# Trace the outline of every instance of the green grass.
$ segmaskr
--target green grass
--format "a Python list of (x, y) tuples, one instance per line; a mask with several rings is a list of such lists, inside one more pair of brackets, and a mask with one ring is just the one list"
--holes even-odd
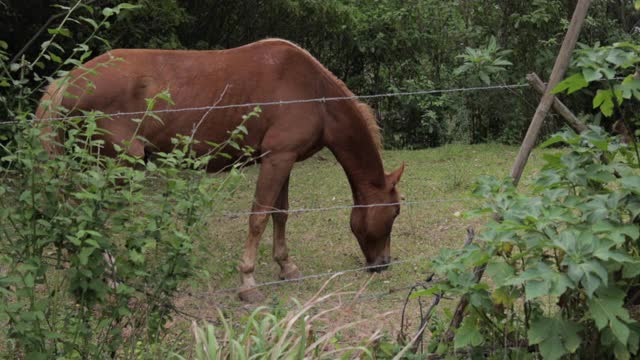
[[(478, 200), (469, 198), (473, 181), (482, 175), (508, 176), (517, 152), (517, 147), (492, 144), (479, 145), (448, 145), (440, 148), (416, 151), (384, 151), (385, 170), (391, 171), (405, 161), (406, 169), (399, 187), (407, 202), (427, 202), (403, 207), (392, 232), (392, 259), (397, 260), (417, 260), (392, 266), (390, 270), (373, 276), (363, 271), (345, 274), (333, 280), (328, 290), (345, 289), (355, 291), (368, 282), (358, 302), (347, 308), (335, 321), (346, 322), (400, 308), (407, 292), (404, 288), (425, 277), (428, 273), (427, 260), (442, 247), (460, 247), (466, 237), (466, 228), (470, 225), (480, 226), (481, 220), (470, 220), (455, 215), (471, 209), (478, 204)], [(233, 199), (221, 204), (208, 223), (208, 239), (203, 243), (198, 256), (210, 277), (189, 289), (190, 295), (179, 299), (179, 305), (186, 311), (210, 318), (215, 317), (216, 306), (232, 316), (242, 316), (251, 309), (238, 301), (235, 292), (218, 293), (219, 289), (232, 288), (239, 285), (239, 276), (236, 268), (242, 252), (248, 225), (246, 216), (231, 218), (220, 216), (222, 212), (241, 212), (250, 210), (258, 167), (246, 169), (246, 178), (239, 187)], [(317, 212), (290, 215), (287, 227), (287, 236), (290, 253), (304, 275), (315, 274), (360, 267), (364, 265), (363, 257), (349, 226), (350, 209), (333, 211)], [(290, 208), (316, 208), (352, 204), (352, 198), (347, 180), (341, 167), (327, 150), (306, 161), (296, 164), (291, 177)], [(310, 298), (322, 285), (326, 278), (261, 288), (267, 297), (266, 304), (283, 304), (293, 297), (303, 300)], [(277, 280), (278, 266), (271, 259), (272, 229), (268, 226), (260, 245), (255, 279), (260, 283)], [(534, 151), (521, 182), (526, 188), (528, 176), (541, 166), (541, 153)], [(378, 320), (372, 320), (371, 329), (360, 327), (366, 332), (384, 323), (387, 331), (394, 334), (399, 323), (398, 315), (382, 323)], [(341, 300), (348, 304), (352, 296), (346, 296)], [(454, 201), (432, 202), (427, 201), (465, 199)]]
[[(518, 148), (493, 144), (480, 145), (448, 145), (440, 148), (415, 151), (385, 151), (383, 155), (386, 170), (391, 171), (405, 161), (406, 168), (399, 187), (405, 201), (417, 203), (402, 208), (392, 233), (392, 259), (410, 262), (394, 265), (385, 272), (372, 275), (363, 271), (351, 272), (335, 278), (326, 288), (325, 293), (343, 290), (352, 292), (323, 302), (325, 308), (341, 303), (343, 307), (328, 314), (327, 329), (313, 329), (321, 334), (344, 324), (366, 319), (363, 323), (339, 332), (335, 337), (340, 344), (365, 339), (380, 328), (391, 339), (395, 339), (399, 329), (401, 310), (409, 287), (429, 274), (428, 259), (444, 247), (460, 247), (466, 237), (466, 227), (473, 225), (479, 228), (483, 220), (468, 220), (456, 214), (472, 209), (479, 204), (479, 200), (470, 198), (470, 189), (480, 175), (508, 176)], [(219, 308), (235, 325), (240, 318), (249, 316), (254, 308), (239, 301), (234, 291), (220, 292), (220, 290), (238, 287), (240, 278), (236, 269), (243, 250), (248, 224), (248, 216), (226, 217), (221, 215), (226, 212), (245, 212), (250, 210), (259, 167), (248, 167), (233, 198), (219, 204), (214, 211), (201, 215), (207, 218), (207, 234), (196, 251), (196, 256), (206, 276), (185, 285), (175, 304), (180, 310), (206, 320), (217, 319)], [(349, 226), (350, 209), (290, 215), (287, 228), (288, 248), (304, 275), (316, 274), (364, 267), (363, 257)], [(352, 204), (352, 195), (344, 172), (330, 152), (324, 151), (296, 165), (292, 173), (289, 198), (291, 208), (318, 208)], [(279, 312), (291, 305), (291, 297), (306, 302), (322, 287), (328, 277), (261, 288), (267, 299), (262, 305), (275, 305)], [(272, 231), (270, 225), (265, 232), (260, 247), (255, 279), (260, 283), (277, 280), (279, 269), (271, 257)], [(174, 346), (180, 354), (192, 348), (193, 339), (188, 330), (190, 324), (179, 317), (170, 325)], [(530, 174), (540, 168), (542, 152), (534, 152), (521, 182), (525, 188)], [(408, 311), (411, 331), (415, 331), (419, 320), (417, 304), (414, 300)], [(440, 309), (452, 306), (452, 301), (443, 301)], [(395, 312), (381, 319), (380, 315), (391, 311)], [(354, 293), (362, 290), (356, 299)]]

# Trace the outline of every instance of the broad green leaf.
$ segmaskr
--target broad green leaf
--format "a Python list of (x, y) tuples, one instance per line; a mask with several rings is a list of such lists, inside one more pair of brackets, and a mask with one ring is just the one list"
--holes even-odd
[(640, 273), (640, 264), (639, 262), (635, 262), (633, 263), (628, 263), (623, 265), (623, 278), (629, 279), (637, 277)]
[(626, 345), (623, 344), (617, 341), (614, 348), (614, 352), (616, 360), (627, 360), (631, 359), (630, 353), (627, 349)]
[(633, 60), (634, 54), (624, 50), (615, 48), (611, 50), (605, 60), (610, 63), (620, 67), (625, 68), (631, 65)]
[(594, 257), (598, 258), (605, 261), (614, 260), (618, 263), (630, 263), (634, 261), (630, 256), (623, 252), (619, 250), (601, 249), (598, 249), (593, 253)]
[(628, 311), (624, 307), (624, 301), (625, 293), (621, 290), (617, 288), (608, 288), (600, 291), (593, 297), (588, 300), (589, 312), (599, 331), (608, 326), (619, 341), (626, 345), (629, 338), (629, 329), (626, 323), (631, 321)]
[(596, 95), (593, 100), (593, 109), (599, 108), (605, 116), (610, 117), (613, 113), (614, 106), (613, 99), (613, 90), (603, 90), (601, 89), (597, 91)]
[(587, 87), (589, 83), (585, 79), (582, 73), (577, 73), (567, 78), (558, 84), (552, 91), (553, 94), (557, 94), (562, 92), (566, 90), (569, 95), (583, 88)]
[[(565, 136), (561, 134), (556, 134), (548, 139), (540, 145), (538, 146), (541, 148), (545, 148), (558, 143), (565, 142), (566, 140)], [(542, 156), (556, 156), (554, 155), (550, 155), (546, 154)]]
[(526, 300), (530, 301), (536, 298), (549, 295), (550, 286), (549, 282), (540, 280), (530, 280), (525, 283)]
[(602, 78), (602, 74), (598, 71), (590, 68), (586, 68), (582, 70), (582, 74), (586, 82), (591, 82), (599, 80)]
[(511, 62), (503, 59), (498, 59), (494, 61), (494, 65), (499, 66), (509, 66), (514, 65)]
[(490, 262), (486, 268), (486, 273), (488, 277), (492, 279), (494, 283), (498, 286), (502, 286), (506, 280), (514, 274), (514, 271), (513, 267), (503, 262)]
[(617, 89), (619, 89), (622, 93), (622, 97), (625, 99), (630, 99), (633, 97), (640, 100), (640, 80), (636, 79), (633, 75), (629, 75), (624, 79), (620, 85), (617, 85)]
[(485, 83), (485, 84), (490, 85), (491, 81), (488, 75), (484, 71), (480, 71), (479, 74), (480, 79)]
[(583, 329), (579, 324), (566, 320), (541, 317), (536, 317), (532, 322), (527, 334), (530, 344), (538, 344), (541, 354), (545, 360), (552, 360), (559, 359), (564, 355), (570, 353), (574, 353), (578, 348), (581, 342), (581, 337), (577, 334)]
[(510, 306), (519, 298), (518, 292), (512, 289), (515, 288), (503, 287), (498, 287), (491, 292), (491, 298), (494, 304), (500, 304)]
[(599, 261), (594, 260), (590, 260), (583, 263), (575, 263), (568, 260), (568, 270), (567, 274), (575, 283), (579, 283), (583, 285), (587, 294), (587, 296), (591, 298), (596, 290), (602, 286), (607, 286), (608, 280), (608, 273), (606, 269)]
[(29, 273), (25, 275), (23, 280), (26, 287), (31, 288), (34, 286), (34, 278), (32, 274), (30, 273)]
[(640, 176), (635, 175), (633, 176), (626, 176), (622, 178), (618, 181), (623, 185), (625, 189), (633, 192), (637, 194), (640, 194)]
[(87, 265), (88, 263), (89, 256), (94, 252), (95, 248), (93, 247), (83, 247), (78, 256), (81, 265)]
[(483, 343), (484, 339), (482, 335), (478, 330), (478, 327), (475, 320), (473, 316), (466, 316), (460, 328), (456, 332), (455, 336), (454, 345), (455, 349), (459, 349), (468, 346), (478, 346)]

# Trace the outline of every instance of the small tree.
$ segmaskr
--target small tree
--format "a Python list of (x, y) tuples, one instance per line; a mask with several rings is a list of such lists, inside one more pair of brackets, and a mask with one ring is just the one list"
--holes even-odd
[[(87, 111), (80, 117), (64, 117), (64, 108), (60, 118), (34, 120), (30, 98), (41, 86), (53, 81), (72, 86), (66, 72), (71, 67), (80, 67), (91, 54), (88, 45), (98, 30), (106, 26), (115, 15), (133, 6), (126, 4), (101, 9), (98, 20), (83, 16), (82, 10), (92, 14), (95, 10), (79, 3), (66, 10), (67, 14), (61, 24), (49, 31), (50, 37), (41, 47), (41, 52), (32, 60), (23, 59), (17, 64), (7, 64), (5, 53), (0, 53), (0, 85), (8, 88), (13, 95), (1, 99), (15, 120), (11, 123), (13, 136), (3, 147), (0, 188), (0, 322), (6, 325), (0, 331), (6, 342), (1, 348), (11, 353), (33, 359), (135, 357), (142, 351), (161, 357), (164, 350), (161, 340), (167, 333), (165, 325), (174, 315), (173, 299), (182, 283), (198, 274), (194, 252), (200, 239), (205, 235), (205, 225), (216, 203), (230, 195), (241, 176), (239, 165), (232, 166), (229, 173), (219, 176), (205, 175), (207, 163), (217, 156), (223, 156), (226, 146), (242, 147), (237, 143), (247, 134), (242, 125), (230, 133), (228, 141), (213, 146), (214, 152), (199, 157), (191, 148), (196, 142), (191, 135), (173, 138), (173, 151), (158, 154), (152, 163), (127, 155), (128, 141), (116, 147), (116, 158), (102, 156), (99, 149), (105, 144), (95, 136), (103, 133), (96, 121), (109, 115)], [(57, 44), (56, 38), (71, 36), (65, 25), (70, 21), (84, 23), (93, 31), (89, 37), (69, 51)], [(146, 112), (134, 122), (159, 121), (153, 111), (158, 102), (172, 104), (170, 93), (163, 92), (148, 100)], [(39, 74), (43, 62), (51, 62), (57, 69), (51, 77)], [(62, 151), (54, 156), (45, 149), (43, 141), (56, 143)], [(65, 134), (63, 139), (52, 137), (61, 132)], [(258, 115), (254, 110), (245, 120)]]

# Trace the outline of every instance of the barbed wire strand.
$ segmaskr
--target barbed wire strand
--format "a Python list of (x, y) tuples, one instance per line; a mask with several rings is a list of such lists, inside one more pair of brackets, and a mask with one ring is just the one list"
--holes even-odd
[[(383, 268), (390, 266), (414, 262), (420, 260), (426, 260), (431, 256), (421, 255), (409, 259), (392, 261), (387, 264), (381, 265), (373, 265), (328, 272), (314, 274), (300, 277), (296, 279), (289, 279), (273, 281), (256, 284), (256, 285), (251, 288), (260, 288), (273, 286), (277, 286), (290, 283), (306, 281), (306, 280), (336, 276), (341, 276), (350, 273)], [(220, 289), (213, 292), (211, 295), (215, 295), (230, 292), (237, 292), (243, 288), (240, 286)]]
[[(251, 288), (258, 288), (281, 285), (296, 282), (301, 282), (307, 280), (328, 277), (338, 277), (350, 273), (374, 269), (385, 268), (389, 266), (416, 262), (416, 261), (429, 259), (432, 255), (419, 255), (417, 256), (402, 260), (397, 260), (381, 265), (373, 265), (328, 272), (314, 274), (300, 277), (296, 279), (289, 279), (273, 281), (256, 284), (256, 285)], [(213, 295), (229, 292), (233, 292), (241, 290), (241, 286), (219, 289), (210, 294)], [(439, 280), (434, 280), (434, 274), (430, 274), (425, 281), (420, 281), (415, 284), (430, 284)], [(475, 268), (472, 272), (475, 275), (484, 270)], [(463, 248), (467, 246), (470, 242), (466, 241)]]
[[(107, 114), (100, 114), (101, 116), (110, 117), (117, 117), (141, 115), (149, 113), (159, 114), (160, 113), (173, 113), (195, 111), (204, 111), (251, 107), (259, 107), (312, 103), (323, 103), (333, 101), (338, 101), (392, 97), (416, 96), (423, 95), (438, 94), (458, 92), (483, 91), (529, 87), (529, 84), (512, 84), (508, 85), (497, 85), (469, 87), (411, 91), (401, 92), (395, 92), (365, 95), (358, 95), (301, 99), (272, 101), (241, 103), (237, 104), (215, 105), (166, 109), (143, 111), (122, 112)], [(30, 120), (39, 122), (60, 121), (67, 119), (69, 117), (49, 117), (51, 118), (36, 119)], [(0, 123), (0, 125), (6, 125), (19, 124), (21, 121), (7, 121)], [(71, 117), (81, 119), (91, 117), (95, 115), (80, 115)]]
[(339, 205), (327, 207), (313, 208), (281, 209), (277, 209), (261, 211), (231, 212), (226, 212), (222, 213), (222, 217), (235, 218), (250, 215), (260, 215), (280, 213), (293, 214), (300, 213), (319, 212), (358, 208), (364, 208), (385, 207), (402, 205), (403, 206), (411, 206), (421, 204), (443, 203), (450, 202), (461, 202), (465, 201), (476, 200), (476, 198), (470, 197), (466, 197), (462, 198), (440, 199), (417, 201), (407, 201), (388, 203), (381, 203), (362, 205)]

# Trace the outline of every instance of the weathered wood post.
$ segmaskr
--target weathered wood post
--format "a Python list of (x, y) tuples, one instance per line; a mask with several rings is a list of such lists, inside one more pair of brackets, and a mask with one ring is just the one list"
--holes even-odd
[(534, 146), (544, 119), (550, 108), (555, 98), (551, 91), (562, 79), (568, 67), (572, 52), (575, 47), (582, 25), (584, 22), (591, 0), (579, 0), (574, 11), (569, 28), (563, 42), (555, 63), (547, 86), (544, 94), (538, 106), (512, 169), (511, 175), (515, 184), (517, 185), (525, 167), (529, 156)]

